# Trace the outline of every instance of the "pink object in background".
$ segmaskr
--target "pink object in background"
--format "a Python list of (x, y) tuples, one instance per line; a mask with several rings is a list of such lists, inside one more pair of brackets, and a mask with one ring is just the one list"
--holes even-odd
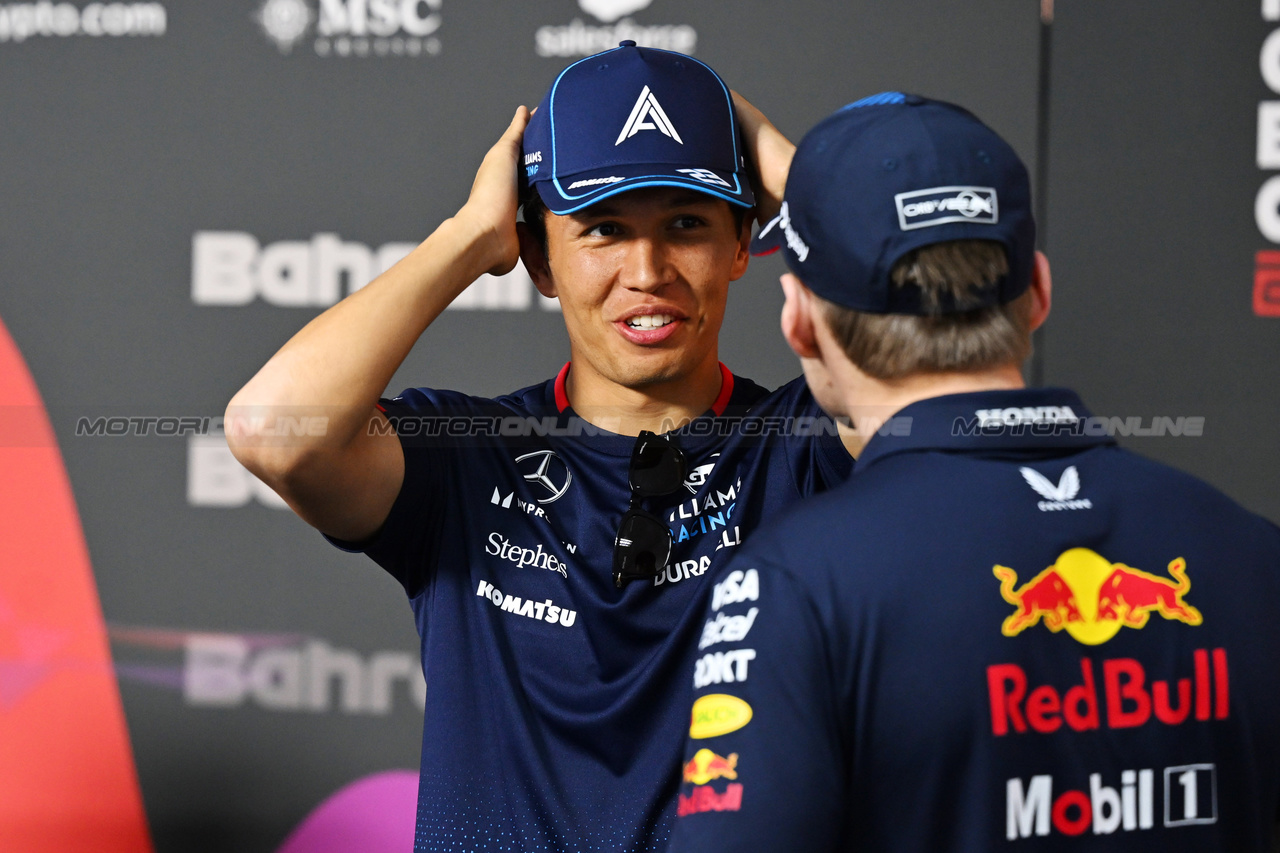
[(276, 853), (409, 853), (413, 850), (418, 782), (416, 771), (388, 771), (360, 779), (344, 787), (317, 806), (287, 838)]

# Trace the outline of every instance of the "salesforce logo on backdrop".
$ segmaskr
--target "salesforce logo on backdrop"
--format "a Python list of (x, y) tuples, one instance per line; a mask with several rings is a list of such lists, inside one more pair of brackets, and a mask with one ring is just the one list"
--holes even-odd
[(253, 16), (265, 34), (286, 56), (315, 29), (314, 51), (319, 56), (356, 57), (409, 57), (434, 56), (440, 52), (440, 42), (436, 34), (442, 24), (441, 9), (443, 0), (319, 0), (318, 9), (314, 0), (264, 0)]
[(694, 28), (685, 24), (662, 24), (652, 25), (638, 24), (629, 16), (650, 6), (653, 0), (578, 0), (579, 7), (602, 24), (585, 23), (578, 17), (566, 25), (548, 25), (540, 27), (535, 34), (535, 46), (538, 56), (559, 58), (591, 55), (617, 46), (620, 41), (632, 40), (641, 46), (658, 48), (693, 55), (697, 44), (697, 34)]

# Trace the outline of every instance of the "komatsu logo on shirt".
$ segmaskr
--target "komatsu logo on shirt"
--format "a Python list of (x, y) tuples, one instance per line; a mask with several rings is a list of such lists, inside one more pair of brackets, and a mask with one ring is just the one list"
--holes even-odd
[(895, 195), (900, 227), (903, 231), (939, 225), (951, 222), (965, 222), (995, 225), (998, 221), (998, 205), (996, 189), (988, 187), (964, 186), (947, 186), (902, 193)]
[(504, 611), (529, 618), (550, 623), (558, 623), (565, 627), (571, 627), (576, 621), (576, 611), (555, 605), (550, 598), (543, 601), (525, 600), (518, 596), (505, 595), (490, 583), (482, 580), (479, 584), (476, 595), (487, 599), (495, 606)]

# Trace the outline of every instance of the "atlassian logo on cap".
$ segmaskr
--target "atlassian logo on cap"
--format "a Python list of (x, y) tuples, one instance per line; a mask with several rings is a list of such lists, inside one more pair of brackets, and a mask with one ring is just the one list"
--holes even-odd
[(657, 130), (682, 145), (682, 139), (649, 87), (645, 85), (615, 143), (615, 147), (643, 130)]
[(899, 194), (895, 196), (900, 227), (903, 231), (955, 222), (968, 222), (993, 225), (998, 223), (998, 198), (995, 188), (970, 186), (939, 187)]

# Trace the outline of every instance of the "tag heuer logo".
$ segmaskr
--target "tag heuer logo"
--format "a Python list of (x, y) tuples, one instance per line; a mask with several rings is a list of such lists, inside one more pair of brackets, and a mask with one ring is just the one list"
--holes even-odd
[(962, 186), (939, 187), (899, 194), (895, 196), (900, 227), (903, 231), (955, 222), (969, 222), (983, 224), (996, 224), (998, 220), (998, 202), (996, 189), (988, 187)]

